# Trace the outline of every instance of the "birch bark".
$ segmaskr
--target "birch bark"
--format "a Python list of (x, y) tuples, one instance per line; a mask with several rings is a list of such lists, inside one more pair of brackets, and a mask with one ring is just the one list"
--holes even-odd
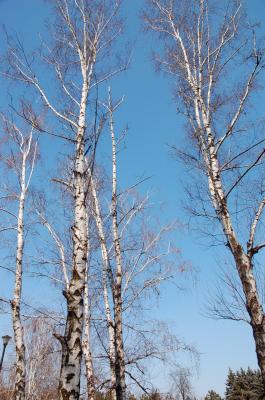
[[(87, 266), (85, 278), (84, 301), (84, 329), (83, 350), (86, 370), (87, 388), (88, 400), (95, 400), (95, 385), (94, 374), (93, 361), (91, 347), (91, 336), (90, 332), (91, 322), (91, 306), (89, 300), (89, 284), (88, 286), (89, 278), (89, 263), (87, 263)], [(88, 247), (88, 257), (90, 250), (89, 245)]]
[(17, 222), (17, 242), (16, 261), (15, 284), (13, 298), (11, 302), (14, 337), (16, 352), (15, 384), (14, 397), (15, 400), (25, 400), (26, 382), (26, 368), (24, 335), (20, 309), (21, 309), (22, 283), (23, 283), (23, 266), (24, 244), (24, 217), (26, 196), (33, 171), (35, 162), (36, 150), (36, 144), (33, 153), (33, 157), (31, 164), (29, 176), (27, 178), (27, 165), (29, 161), (29, 157), (32, 150), (32, 144), (33, 128), (28, 137), (24, 136), (20, 130), (13, 124), (11, 124), (11, 129), (15, 131), (14, 137), (20, 148), (21, 157), (22, 157), (20, 168), (20, 175), (19, 179), (20, 189), (19, 204)]
[(116, 377), (116, 392), (117, 400), (124, 400), (126, 396), (125, 367), (125, 359), (123, 339), (122, 310), (122, 277), (123, 277), (121, 248), (118, 224), (117, 191), (117, 171), (116, 148), (116, 141), (115, 137), (113, 115), (112, 111), (111, 98), (109, 93), (110, 126), (110, 129), (112, 145), (112, 199), (111, 206), (112, 224), (114, 244), (114, 248), (116, 263), (116, 275), (114, 291), (114, 310), (115, 332), (115, 341), (116, 361), (115, 365)]
[(109, 358), (110, 362), (111, 384), (111, 392), (112, 400), (116, 400), (116, 375), (115, 364), (116, 366), (115, 357), (115, 338), (114, 323), (111, 312), (108, 289), (108, 283), (110, 280), (113, 291), (114, 284), (111, 269), (106, 238), (104, 230), (104, 226), (102, 218), (101, 210), (96, 188), (93, 176), (91, 174), (90, 179), (91, 190), (94, 203), (95, 215), (95, 219), (98, 231), (100, 242), (103, 263), (102, 278), (103, 293), (104, 301), (107, 323), (109, 338)]
[(16, 269), (15, 284), (13, 299), (11, 303), (12, 309), (12, 315), (15, 345), (16, 349), (16, 362), (15, 385), (14, 400), (24, 400), (25, 398), (25, 357), (25, 348), (23, 330), (20, 311), (22, 288), (22, 273), (23, 259), (24, 237), (24, 213), (26, 190), (26, 156), (24, 152), (22, 157), (21, 174), (21, 190), (19, 202), (18, 220), (17, 229), (18, 230), (17, 239)]
[(62, 359), (59, 389), (61, 400), (78, 400), (80, 391), (80, 376), (81, 370), (82, 348), (83, 312), (83, 298), (87, 264), (87, 248), (88, 244), (87, 221), (87, 212), (85, 192), (86, 186), (85, 153), (84, 141), (86, 113), (88, 90), (88, 84), (86, 67), (83, 63), (82, 67), (83, 81), (82, 95), (80, 105), (80, 110), (76, 140), (76, 149), (74, 173), (74, 206), (75, 210), (74, 223), (72, 230), (73, 250), (73, 255), (72, 276), (69, 283), (69, 289), (66, 293), (67, 307), (67, 318), (64, 336), (61, 340), (62, 346)]

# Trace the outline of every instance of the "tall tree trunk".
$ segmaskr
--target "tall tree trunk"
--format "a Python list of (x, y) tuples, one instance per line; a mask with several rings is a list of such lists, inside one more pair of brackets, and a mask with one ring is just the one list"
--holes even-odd
[(258, 363), (260, 368), (265, 392), (265, 317), (262, 305), (259, 296), (255, 277), (253, 271), (252, 259), (253, 255), (250, 250), (250, 254), (245, 253), (237, 238), (236, 234), (234, 230), (230, 214), (228, 210), (227, 201), (223, 188), (223, 184), (219, 173), (220, 169), (212, 139), (212, 137), (209, 125), (204, 112), (203, 114), (204, 126), (207, 131), (209, 139), (210, 165), (209, 169), (211, 172), (208, 177), (212, 201), (221, 224), (235, 262), (246, 300), (246, 308), (249, 315), (255, 344)]
[(83, 349), (85, 365), (86, 369), (87, 387), (87, 394), (89, 400), (95, 400), (95, 386), (93, 362), (91, 348), (91, 337), (90, 333), (91, 317), (91, 313), (89, 301), (88, 275), (88, 271), (89, 265), (87, 268), (85, 281), (84, 298), (84, 315), (85, 313), (84, 322), (84, 332)]
[(125, 361), (123, 340), (122, 317), (122, 306), (121, 293), (121, 289), (118, 284), (115, 289), (115, 314), (114, 318), (115, 322), (115, 345), (116, 357), (115, 361), (116, 385), (116, 396), (117, 400), (124, 400), (126, 397), (126, 393), (125, 370)]
[[(86, 187), (85, 153), (84, 142), (86, 107), (88, 92), (88, 83), (86, 77), (86, 71), (83, 75), (84, 79), (81, 98), (78, 128), (76, 138), (76, 150), (74, 174), (74, 195), (75, 211), (74, 224), (72, 228), (73, 254), (72, 276), (69, 285), (69, 289), (65, 294), (67, 302), (67, 317), (64, 337), (60, 338), (62, 346), (62, 357), (60, 379), (59, 384), (60, 400), (78, 400), (80, 393), (80, 383), (82, 352), (83, 311), (83, 299), (87, 262), (87, 250), (88, 242), (87, 219), (86, 195), (85, 191)], [(82, 71), (86, 70), (85, 64)]]
[(254, 338), (256, 351), (258, 362), (261, 372), (264, 390), (265, 395), (265, 317), (263, 309), (261, 303), (259, 299), (257, 290), (256, 286), (256, 282), (253, 273), (253, 269), (251, 261), (245, 254), (242, 258), (241, 264), (238, 268), (240, 277), (244, 291), (246, 299), (246, 304), (249, 315)]
[(117, 188), (117, 173), (116, 150), (116, 144), (114, 128), (113, 113), (111, 102), (111, 95), (109, 92), (110, 125), (110, 129), (112, 144), (112, 224), (116, 265), (116, 276), (114, 292), (114, 315), (115, 337), (115, 344), (116, 358), (115, 362), (116, 380), (116, 394), (117, 400), (124, 400), (126, 397), (125, 365), (125, 358), (123, 340), (122, 310), (122, 257), (118, 225)]
[(25, 375), (26, 371), (25, 364), (25, 349), (23, 329), (20, 312), (22, 288), (22, 271), (24, 240), (24, 213), (26, 190), (27, 192), (26, 183), (26, 153), (23, 153), (22, 157), (21, 176), (21, 189), (19, 203), (17, 231), (17, 241), (16, 264), (15, 286), (14, 291), (13, 299), (11, 303), (12, 309), (12, 316), (14, 337), (16, 352), (15, 386), (14, 396), (14, 400), (25, 400)]
[(108, 280), (111, 283), (112, 291), (114, 290), (114, 285), (112, 273), (109, 258), (107, 245), (99, 202), (93, 176), (91, 174), (90, 178), (92, 195), (94, 203), (95, 211), (95, 219), (98, 231), (100, 241), (103, 264), (102, 277), (103, 294), (107, 323), (109, 338), (109, 359), (111, 378), (111, 396), (112, 400), (116, 400), (116, 372), (115, 367), (116, 363), (115, 360), (116, 356), (115, 351), (115, 339), (114, 322), (112, 318), (109, 299), (108, 286)]

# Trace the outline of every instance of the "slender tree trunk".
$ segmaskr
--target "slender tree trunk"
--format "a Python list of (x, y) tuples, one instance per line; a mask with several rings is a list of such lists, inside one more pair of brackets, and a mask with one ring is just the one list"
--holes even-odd
[[(69, 285), (69, 289), (65, 294), (67, 302), (67, 317), (64, 337), (60, 338), (62, 346), (62, 360), (59, 386), (60, 400), (78, 400), (80, 392), (80, 383), (82, 352), (83, 311), (83, 299), (87, 262), (87, 248), (88, 244), (87, 221), (86, 192), (85, 194), (86, 184), (85, 155), (84, 144), (86, 107), (88, 92), (88, 83), (86, 77), (86, 71), (83, 74), (84, 79), (80, 109), (78, 128), (76, 138), (76, 152), (74, 174), (74, 192), (75, 211), (74, 224), (72, 228), (73, 252), (73, 257), (72, 276)], [(83, 66), (83, 72), (87, 67)]]
[[(223, 190), (223, 185), (220, 177), (218, 160), (213, 146), (210, 145), (210, 162), (211, 176), (209, 176), (209, 185), (212, 198), (215, 209), (223, 228), (224, 233), (226, 237), (235, 262), (246, 300), (246, 308), (249, 315), (255, 344), (258, 363), (261, 373), (265, 392), (265, 316), (259, 296), (255, 277), (253, 271), (252, 254), (247, 254), (245, 253), (236, 236), (228, 209), (227, 204), (227, 200)], [(206, 124), (208, 120), (204, 119), (204, 124)], [(206, 129), (210, 130), (208, 123)], [(212, 138), (212, 136), (208, 133), (208, 137)]]
[(114, 323), (111, 314), (109, 298), (108, 287), (108, 282), (110, 280), (113, 291), (114, 286), (108, 252), (106, 240), (99, 202), (93, 176), (91, 175), (90, 179), (91, 181), (91, 188), (95, 209), (95, 218), (99, 236), (100, 240), (101, 249), (103, 264), (102, 277), (103, 293), (106, 316), (108, 329), (109, 339), (109, 359), (111, 378), (111, 394), (112, 400), (116, 400), (116, 375), (115, 364), (116, 366), (115, 357), (115, 340)]
[(116, 380), (116, 394), (117, 400), (124, 400), (126, 397), (126, 393), (125, 370), (125, 362), (123, 340), (122, 317), (122, 308), (121, 293), (121, 289), (118, 284), (115, 289), (115, 314), (114, 318), (115, 322), (115, 340), (116, 360), (115, 364)]
[(253, 267), (251, 261), (245, 254), (242, 258), (241, 265), (238, 265), (238, 270), (244, 291), (246, 299), (246, 304), (249, 315), (254, 338), (256, 351), (258, 362), (261, 372), (264, 389), (265, 394), (265, 317), (263, 309), (261, 303), (259, 299), (257, 290), (256, 286), (256, 282), (253, 273)]
[(95, 400), (94, 372), (92, 355), (91, 348), (91, 337), (90, 333), (91, 317), (91, 313), (89, 301), (88, 277), (88, 266), (87, 268), (85, 281), (84, 298), (84, 315), (85, 313), (84, 322), (84, 331), (83, 350), (86, 370), (87, 384), (87, 394), (89, 400)]
[[(114, 293), (114, 305), (115, 339), (116, 363), (115, 362), (116, 380), (116, 394), (117, 400), (124, 400), (126, 397), (125, 365), (125, 358), (123, 342), (122, 308), (122, 260), (121, 249), (118, 226), (117, 205), (117, 187), (116, 154), (116, 145), (112, 110), (110, 113), (110, 128), (112, 144), (112, 217), (112, 223), (116, 264), (116, 277)], [(111, 111), (111, 97), (109, 98), (109, 106)]]
[(253, 268), (251, 256), (247, 255), (239, 244), (234, 238), (230, 238), (229, 243), (234, 257), (244, 293), (246, 301), (246, 306), (250, 319), (255, 345), (258, 362), (259, 367), (261, 371), (262, 378), (265, 394), (265, 317), (264, 312), (258, 293), (256, 281), (253, 272)]
[(21, 190), (19, 202), (18, 220), (17, 229), (17, 241), (16, 264), (15, 286), (13, 299), (11, 303), (15, 346), (16, 350), (16, 359), (15, 382), (14, 400), (25, 400), (25, 352), (24, 335), (20, 312), (22, 288), (22, 271), (24, 240), (24, 213), (26, 190), (26, 154), (23, 152), (21, 171)]

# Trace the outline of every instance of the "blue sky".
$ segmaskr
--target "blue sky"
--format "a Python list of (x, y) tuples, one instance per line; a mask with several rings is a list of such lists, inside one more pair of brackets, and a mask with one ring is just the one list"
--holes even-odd
[[(153, 314), (168, 321), (174, 332), (189, 343), (195, 345), (201, 354), (199, 371), (193, 380), (195, 391), (202, 396), (211, 388), (223, 394), (225, 379), (229, 367), (233, 369), (257, 366), (255, 356), (252, 334), (248, 326), (230, 321), (216, 321), (205, 317), (205, 298), (214, 289), (218, 271), (218, 262), (224, 255), (223, 250), (200, 245), (201, 241), (185, 228), (187, 218), (183, 211), (181, 203), (184, 198), (182, 182), (183, 169), (173, 158), (168, 145), (181, 145), (184, 131), (181, 118), (175, 112), (175, 106), (171, 98), (170, 85), (164, 77), (156, 73), (151, 61), (151, 50), (155, 48), (156, 42), (142, 32), (138, 16), (144, 0), (125, 0), (123, 12), (126, 18), (126, 35), (133, 43), (133, 54), (131, 66), (128, 72), (119, 78), (114, 80), (112, 84), (114, 97), (125, 95), (125, 102), (119, 113), (119, 125), (129, 125), (129, 132), (126, 143), (126, 148), (120, 158), (122, 183), (129, 185), (144, 176), (152, 176), (141, 189), (151, 193), (155, 211), (163, 221), (178, 220), (184, 225), (172, 237), (174, 244), (181, 249), (184, 260), (191, 264), (194, 272), (184, 283), (187, 290), (180, 291), (173, 285), (169, 285), (165, 291), (161, 293), (159, 306), (154, 309)], [(34, 46), (38, 39), (36, 33), (45, 31), (43, 22), (48, 16), (47, 10), (40, 0), (1, 0), (0, 5), (0, 23), (19, 34), (27, 46)], [(265, 15), (265, 0), (248, 0), (246, 3), (250, 17), (257, 18)], [(0, 108), (5, 107), (6, 97), (5, 90), (0, 91)], [(156, 377), (162, 390), (166, 390), (162, 375)], [(35, 289), (30, 286), (33, 298)]]

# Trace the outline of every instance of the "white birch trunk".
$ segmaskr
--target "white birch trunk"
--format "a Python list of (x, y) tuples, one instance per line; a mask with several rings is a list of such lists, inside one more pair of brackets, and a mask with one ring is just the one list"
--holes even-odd
[(84, 301), (84, 330), (83, 349), (85, 365), (86, 369), (87, 389), (88, 400), (95, 400), (94, 370), (93, 366), (93, 362), (91, 348), (91, 337), (90, 333), (91, 317), (91, 310), (89, 300), (89, 288), (88, 284), (89, 274), (88, 272), (89, 268), (89, 264), (87, 264), (86, 274), (85, 278)]
[(80, 392), (80, 382), (82, 351), (83, 311), (83, 299), (87, 262), (88, 231), (87, 230), (87, 211), (85, 193), (86, 181), (85, 158), (85, 149), (84, 142), (86, 113), (88, 90), (88, 84), (86, 76), (86, 67), (82, 64), (83, 78), (83, 83), (78, 126), (76, 137), (76, 150), (74, 174), (74, 197), (75, 209), (74, 224), (72, 229), (73, 251), (73, 255), (72, 276), (69, 283), (69, 289), (66, 294), (67, 306), (67, 318), (64, 337), (60, 338), (62, 346), (62, 360), (59, 386), (60, 400), (78, 400)]
[(110, 113), (110, 128), (112, 144), (112, 216), (112, 222), (114, 245), (116, 264), (116, 276), (114, 292), (114, 304), (115, 338), (116, 364), (115, 363), (116, 379), (116, 394), (117, 400), (124, 400), (126, 396), (125, 367), (125, 358), (123, 342), (122, 310), (122, 261), (121, 248), (118, 228), (117, 209), (117, 183), (116, 160), (116, 143), (114, 129), (113, 116), (111, 111)]
[(21, 176), (20, 181), (21, 187), (18, 216), (17, 231), (17, 241), (16, 264), (15, 286), (14, 291), (13, 299), (11, 303), (12, 309), (12, 315), (14, 338), (16, 351), (15, 380), (14, 400), (25, 400), (25, 373), (26, 369), (25, 362), (25, 349), (23, 328), (21, 318), (20, 310), (21, 304), (22, 284), (23, 262), (24, 234), (24, 214), (26, 191), (27, 191), (26, 182), (26, 160), (27, 156), (24, 151), (22, 155)]
[(116, 383), (115, 360), (115, 344), (114, 323), (111, 314), (108, 289), (108, 281), (111, 281), (112, 288), (113, 286), (111, 270), (106, 240), (99, 202), (93, 176), (91, 174), (90, 178), (91, 182), (91, 188), (95, 209), (95, 219), (98, 231), (100, 242), (103, 264), (102, 277), (103, 293), (104, 301), (107, 323), (109, 338), (109, 358), (111, 378), (111, 394), (112, 400), (116, 400)]

